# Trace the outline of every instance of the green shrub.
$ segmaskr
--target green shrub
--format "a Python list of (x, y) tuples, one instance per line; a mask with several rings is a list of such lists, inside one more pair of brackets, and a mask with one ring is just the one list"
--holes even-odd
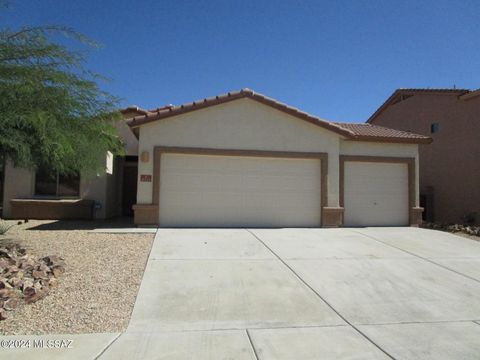
[(6, 234), (8, 230), (16, 224), (8, 224), (4, 221), (0, 220), (0, 235)]

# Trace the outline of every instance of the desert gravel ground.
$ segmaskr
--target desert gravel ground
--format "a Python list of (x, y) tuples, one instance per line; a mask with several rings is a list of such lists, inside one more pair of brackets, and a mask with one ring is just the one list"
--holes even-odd
[(46, 298), (30, 305), (22, 305), (13, 312), (9, 312), (9, 319), (0, 322), (0, 334), (8, 335), (27, 334), (42, 334), (119, 332), (125, 330), (128, 324), (150, 250), (153, 242), (154, 234), (118, 234), (92, 233), (87, 231), (95, 227), (95, 222), (51, 221), (30, 220), (28, 223), (13, 227), (0, 241), (17, 242), (35, 256), (59, 255), (66, 260), (66, 273), (59, 279), (59, 283)]
[(455, 233), (452, 233), (455, 235), (470, 239), (476, 241), (480, 241), (480, 237), (479, 236), (471, 235), (459, 232)]

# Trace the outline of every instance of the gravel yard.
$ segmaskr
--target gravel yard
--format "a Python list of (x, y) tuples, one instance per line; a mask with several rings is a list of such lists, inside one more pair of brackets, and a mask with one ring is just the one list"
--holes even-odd
[(480, 236), (471, 235), (459, 232), (453, 234), (459, 236), (466, 238), (476, 241), (480, 241)]
[(31, 220), (28, 223), (13, 227), (1, 241), (14, 241), (26, 248), (28, 252), (38, 257), (57, 255), (63, 257), (66, 263), (66, 272), (59, 279), (59, 283), (46, 298), (30, 305), (23, 305), (9, 315), (8, 319), (0, 322), (0, 334), (8, 335), (25, 334), (95, 333), (102, 332), (119, 332), (125, 330), (128, 324), (150, 249), (155, 234), (121, 234), (91, 233), (87, 231), (95, 226), (95, 222), (87, 222)]

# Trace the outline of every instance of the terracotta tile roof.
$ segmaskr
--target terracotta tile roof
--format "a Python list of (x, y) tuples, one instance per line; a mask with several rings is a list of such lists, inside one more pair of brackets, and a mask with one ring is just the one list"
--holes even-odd
[(383, 139), (388, 140), (392, 139), (396, 139), (400, 142), (404, 141), (408, 142), (412, 140), (418, 142), (425, 143), (429, 143), (433, 140), (430, 137), (405, 131), (397, 130), (380, 126), (370, 124), (366, 123), (335, 123), (338, 125), (353, 132), (356, 138), (360, 140), (376, 140), (380, 141)]
[(135, 105), (131, 105), (126, 108), (120, 110), (120, 111), (122, 114), (126, 114), (132, 112), (136, 113), (140, 115), (146, 115), (151, 113), (151, 111), (149, 110), (143, 109)]
[(457, 93), (461, 94), (472, 91), (469, 89), (449, 88), (400, 88), (396, 90), (398, 91), (405, 92), (413, 92), (434, 93)]
[(355, 124), (337, 123), (328, 121), (307, 113), (261, 94), (247, 88), (240, 90), (176, 106), (172, 105), (168, 105), (154, 110), (147, 111), (147, 113), (132, 118), (126, 121), (130, 127), (134, 129), (151, 122), (158, 121), (189, 112), (232, 101), (243, 98), (249, 98), (264, 104), (308, 122), (339, 134), (351, 140), (368, 141), (400, 142), (419, 143), (431, 142), (430, 138), (422, 136), (379, 127), (370, 128), (368, 132), (366, 128), (361, 130), (363, 124)]
[(421, 93), (428, 94), (426, 93), (437, 94), (455, 94), (459, 96), (463, 96), (470, 93), (474, 92), (475, 90), (466, 89), (446, 88), (400, 88), (395, 90), (391, 96), (373, 113), (367, 121), (367, 123), (370, 123), (381, 113), (389, 106), (395, 104), (403, 96), (407, 98), (416, 94)]
[(182, 114), (188, 112), (228, 102), (242, 98), (249, 98), (265, 104), (316, 125), (341, 134), (341, 135), (348, 136), (352, 135), (349, 131), (336, 125), (333, 123), (322, 119), (285, 104), (249, 89), (247, 88), (241, 90), (230, 92), (220, 95), (195, 101), (177, 106), (167, 106), (153, 113), (135, 117), (129, 120), (128, 124), (133, 128), (140, 126), (144, 124)]

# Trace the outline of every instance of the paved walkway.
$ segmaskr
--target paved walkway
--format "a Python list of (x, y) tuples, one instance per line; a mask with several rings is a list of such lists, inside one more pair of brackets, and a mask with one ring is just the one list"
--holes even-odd
[(480, 261), (480, 243), (442, 232), (410, 228), (345, 228), (338, 229), (158, 229), (128, 329), (124, 334), (78, 335), (77, 350), (51, 350), (58, 358), (107, 359), (229, 359), (233, 360), (384, 359), (480, 359)]

